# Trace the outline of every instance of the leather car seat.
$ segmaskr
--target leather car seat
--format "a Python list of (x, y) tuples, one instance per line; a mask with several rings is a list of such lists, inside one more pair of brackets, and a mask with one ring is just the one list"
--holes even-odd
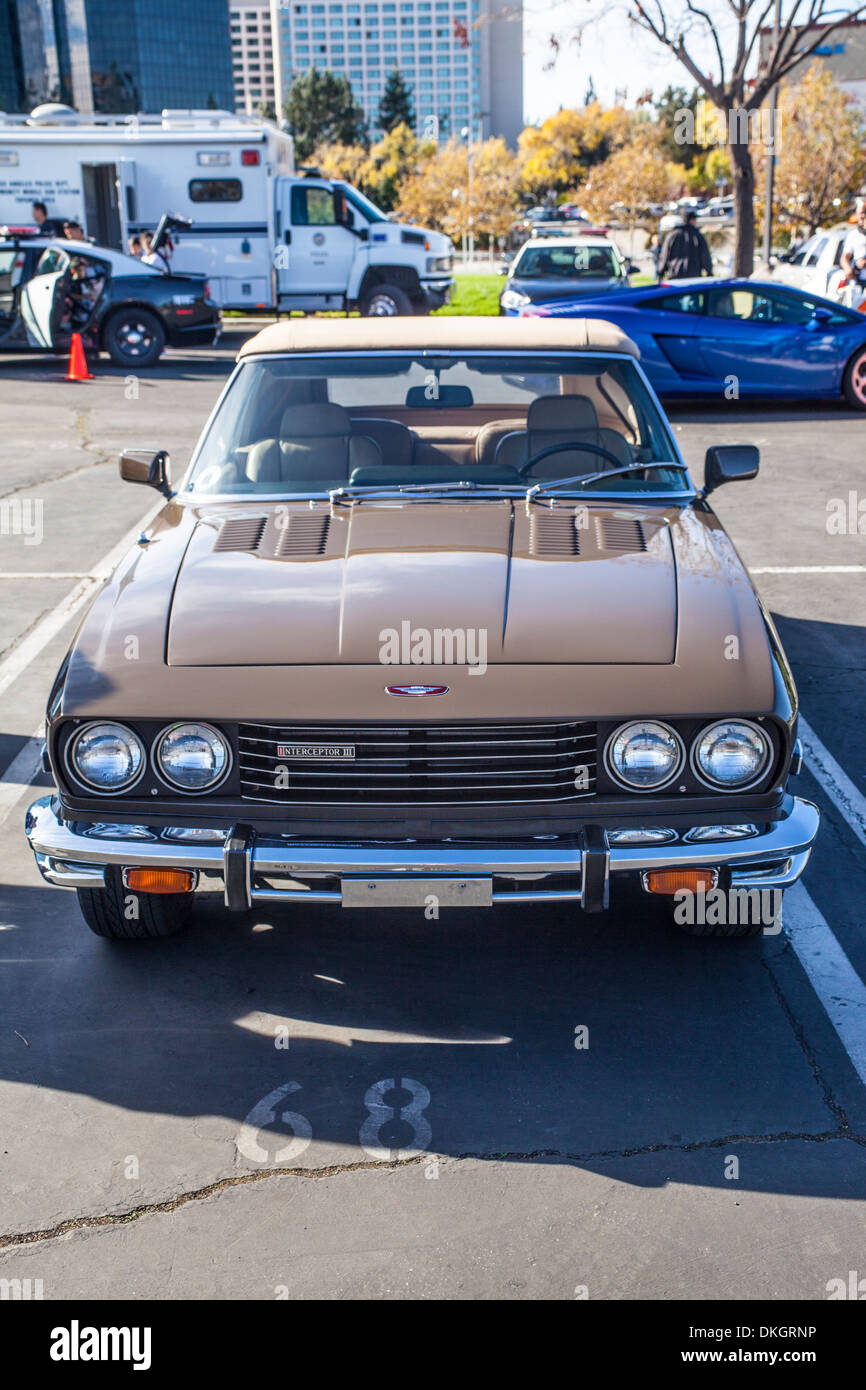
[(353, 435), (370, 439), (379, 447), (384, 463), (389, 467), (411, 468), (413, 460), (415, 437), (412, 431), (403, 423), (385, 418), (371, 417), (357, 417), (350, 420)]
[(530, 405), (527, 417), (527, 429), (506, 435), (498, 443), (495, 454), (496, 466), (520, 468), (535, 454), (556, 444), (575, 444), (575, 449), (564, 449), (535, 464), (528, 476), (535, 478), (553, 478), (600, 471), (614, 466), (609, 460), (591, 450), (580, 451), (579, 444), (584, 442), (605, 448), (624, 465), (631, 464), (634, 460), (629, 444), (618, 431), (600, 427), (595, 406), (589, 397), (583, 395), (539, 396)]
[(280, 488), (294, 482), (316, 484), (322, 489), (346, 482), (355, 467), (382, 465), (382, 452), (372, 438), (353, 433), (349, 412), (335, 403), (309, 403), (286, 407), (281, 418), (280, 438), (261, 440), (252, 446), (247, 456), (246, 473), (258, 490), (267, 491), (270, 483)]
[(507, 435), (514, 433), (518, 426), (514, 419), (488, 421), (479, 429), (475, 438), (474, 452), (475, 456), (475, 465), (483, 467), (494, 467), (496, 450), (501, 439)]

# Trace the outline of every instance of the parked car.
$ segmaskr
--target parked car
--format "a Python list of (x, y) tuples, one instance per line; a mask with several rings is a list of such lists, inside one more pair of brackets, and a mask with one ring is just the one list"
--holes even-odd
[[(247, 342), (183, 478), (173, 485), (166, 452), (125, 452), (120, 476), (159, 489), (166, 504), (118, 568), (80, 626), (48, 698), (47, 757), (58, 786), (29, 809), (26, 832), (45, 880), (77, 891), (86, 922), (101, 937), (165, 936), (188, 922), (196, 890), (219, 888), (229, 911), (316, 904), (417, 909), (566, 902), (600, 912), (627, 882), (664, 896), (715, 886), (781, 891), (802, 873), (818, 828), (818, 810), (788, 788), (797, 764), (795, 686), (776, 634), (707, 497), (718, 486), (756, 475), (759, 451), (743, 444), (708, 449), (703, 490), (693, 483), (631, 341), (609, 323), (459, 318), (282, 321)], [(746, 935), (762, 928), (743, 922), (685, 927), (700, 934)], [(738, 634), (739, 660), (727, 660), (732, 632)]]
[(87, 242), (32, 236), (0, 238), (0, 349), (8, 351), (66, 352), (74, 332), (80, 333), (87, 353), (106, 352), (121, 367), (147, 367), (156, 363), (165, 346), (210, 345), (219, 339), (221, 324), (219, 308), (211, 301), (205, 275), (167, 273), (136, 258)]
[(713, 198), (697, 213), (697, 223), (700, 228), (705, 230), (712, 227), (729, 225), (733, 226), (735, 219), (735, 213), (734, 200), (732, 196)]
[(582, 297), (551, 305), (525, 306), (524, 313), (601, 318), (617, 324), (640, 348), (642, 365), (657, 392), (662, 396), (705, 395), (729, 392), (734, 378), (739, 397), (829, 398), (843, 395), (851, 406), (866, 411), (866, 316), (836, 303), (775, 284), (738, 278), (711, 280), (705, 279), (664, 283), (589, 301)]
[(683, 213), (676, 205), (668, 208), (661, 217), (659, 223), (659, 233), (662, 238), (670, 231), (682, 225), (684, 220)]
[(500, 296), (500, 313), (514, 317), (529, 304), (586, 295), (591, 297), (601, 292), (621, 290), (628, 287), (632, 264), (623, 257), (614, 243), (604, 236), (577, 235), (572, 230), (565, 235), (553, 238), (543, 237), (533, 238), (525, 244), (511, 266), (506, 284)]
[(778, 257), (773, 268), (773, 280), (786, 284), (816, 295), (833, 298), (842, 277), (841, 257), (845, 241), (851, 228), (842, 227), (817, 233), (800, 244), (791, 252)]

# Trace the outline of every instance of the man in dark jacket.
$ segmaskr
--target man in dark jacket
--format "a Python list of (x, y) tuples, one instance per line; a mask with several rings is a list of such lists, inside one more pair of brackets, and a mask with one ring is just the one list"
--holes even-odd
[(43, 201), (35, 201), (32, 205), (32, 213), (33, 219), (37, 226), (39, 236), (63, 236), (63, 223), (60, 219), (49, 218), (46, 205)]
[(698, 277), (703, 274), (712, 275), (712, 260), (706, 240), (695, 224), (695, 213), (689, 210), (684, 217), (683, 224), (669, 232), (663, 247), (658, 268), (659, 279), (672, 280)]

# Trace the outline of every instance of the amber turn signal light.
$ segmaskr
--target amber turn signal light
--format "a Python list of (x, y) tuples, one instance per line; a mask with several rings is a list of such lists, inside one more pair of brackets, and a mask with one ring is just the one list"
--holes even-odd
[(718, 869), (693, 869), (683, 868), (646, 871), (643, 875), (643, 885), (647, 891), (657, 894), (672, 895), (681, 891), (693, 893), (705, 893), (715, 887), (718, 881)]
[(196, 876), (194, 870), (172, 869), (159, 869), (138, 867), (125, 869), (123, 875), (124, 885), (129, 889), (156, 894), (186, 893), (195, 887)]

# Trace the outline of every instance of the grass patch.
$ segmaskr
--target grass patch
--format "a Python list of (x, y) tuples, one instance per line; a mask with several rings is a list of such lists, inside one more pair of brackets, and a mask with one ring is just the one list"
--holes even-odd
[(433, 312), (437, 316), (460, 315), (499, 315), (499, 298), (505, 283), (505, 276), (489, 274), (457, 274), (454, 278), (451, 303)]

